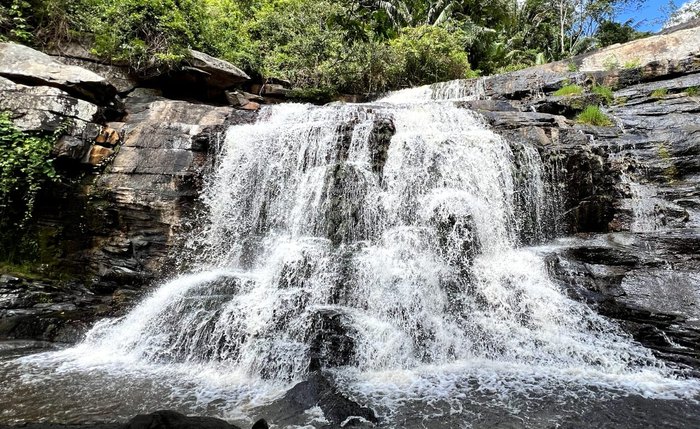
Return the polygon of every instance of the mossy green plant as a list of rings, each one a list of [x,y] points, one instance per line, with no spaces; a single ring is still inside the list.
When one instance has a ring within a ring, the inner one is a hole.
[[[618,59],[614,56],[610,56],[606,57],[603,62],[603,66],[606,71],[610,71],[617,70],[619,67],[619,63]]]
[[[581,86],[573,84],[569,84],[564,86],[552,94],[555,96],[570,96],[579,95],[583,93],[583,89]]]
[[[624,63],[623,68],[626,69],[635,69],[640,67],[641,63],[640,59],[636,58],[635,59],[629,60]]]
[[[610,87],[602,85],[594,84],[591,89],[591,92],[600,96],[603,100],[606,105],[612,103],[614,99],[614,95],[612,90]]]
[[[669,165],[663,169],[663,173],[669,183],[671,183],[675,181],[678,175],[678,171],[675,165],[671,160],[672,156],[669,150],[665,144],[660,144],[657,149],[657,153],[660,159]]]
[[[650,95],[651,98],[662,98],[669,94],[667,93],[669,92],[667,88],[659,88],[657,89],[652,91]]]
[[[687,88],[684,92],[687,94],[685,95],[693,97],[700,95],[700,87],[696,86],[695,86]]]
[[[576,122],[583,124],[591,125],[596,126],[611,126],[612,122],[608,116],[604,114],[598,106],[588,105],[576,118]]]

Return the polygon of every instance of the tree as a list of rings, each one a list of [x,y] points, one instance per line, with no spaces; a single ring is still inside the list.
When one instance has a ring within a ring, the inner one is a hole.
[[[631,24],[631,20],[629,20],[623,24],[612,21],[604,21],[599,25],[595,35],[595,38],[597,42],[597,47],[603,47],[618,43],[624,43],[644,37],[651,33],[637,31]]]

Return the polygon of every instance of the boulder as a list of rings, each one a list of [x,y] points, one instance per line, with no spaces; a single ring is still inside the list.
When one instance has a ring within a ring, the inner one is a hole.
[[[117,92],[116,88],[104,78],[95,73],[80,67],[65,64],[48,55],[25,46],[13,43],[0,43],[0,76],[7,78],[15,82],[36,86],[47,86],[56,88],[75,97],[99,104],[106,104],[113,99]]]
[[[286,97],[290,90],[286,88],[280,84],[276,84],[268,83],[262,86],[261,92],[263,96],[272,97],[282,98]]]
[[[79,134],[83,132],[88,124],[94,120],[99,110],[98,106],[73,96],[58,88],[46,86],[33,87],[15,83],[7,79],[0,77],[0,111],[10,111],[13,121],[18,128],[24,131],[35,131],[54,132],[59,129],[70,127],[74,133]]]
[[[279,418],[273,421],[282,427],[290,426],[294,420],[305,411],[318,406],[322,411],[326,420],[331,424],[327,428],[341,427],[342,423],[349,421],[379,423],[374,411],[357,403],[345,394],[339,391],[331,379],[319,372],[311,373],[307,380],[299,383],[293,387],[281,398],[272,405],[272,410],[278,410]]]
[[[260,103],[264,101],[263,97],[257,95],[242,91],[226,91],[225,93],[227,100],[231,106],[241,109],[246,110],[258,110],[260,107]]]
[[[139,83],[137,79],[131,75],[127,66],[120,65],[106,64],[99,62],[92,61],[87,59],[62,56],[56,58],[63,63],[68,65],[77,66],[93,72],[105,78],[110,84],[114,86],[119,94],[124,94],[128,93],[137,87]]]
[[[124,426],[124,429],[238,429],[238,427],[231,425],[223,420],[211,417],[186,416],[177,412],[168,410],[163,410],[147,414],[137,415]]]
[[[219,59],[198,51],[190,50],[190,57],[188,61],[190,66],[198,72],[202,72],[205,76],[206,82],[209,86],[222,89],[229,88],[235,85],[246,81],[250,79],[248,75],[237,67],[226,61]]]

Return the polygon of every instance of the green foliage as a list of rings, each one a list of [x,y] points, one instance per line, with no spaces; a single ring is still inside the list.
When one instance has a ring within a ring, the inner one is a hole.
[[[698,96],[700,93],[700,87],[696,86],[691,87],[687,88],[686,88],[685,92],[687,96],[692,96],[690,97]]]
[[[597,106],[589,105],[576,117],[576,122],[583,124],[598,126],[611,126],[612,122]]]
[[[613,56],[609,56],[605,58],[603,62],[603,66],[606,71],[612,71],[617,69],[620,67],[619,62],[617,58]]]
[[[651,98],[661,98],[665,97],[668,93],[668,89],[666,88],[658,88],[660,89],[653,90],[650,95]]]
[[[567,70],[570,72],[577,72],[578,70],[578,66],[573,62],[569,62],[567,65]]]
[[[614,95],[612,90],[610,87],[602,85],[594,84],[591,89],[591,92],[600,96],[604,100],[605,104],[611,104],[614,99]]]
[[[56,173],[52,164],[48,159],[55,140],[54,136],[41,136],[23,132],[17,129],[7,114],[3,113],[0,116],[0,212],[20,199],[27,210],[24,219],[30,216],[38,192],[45,181],[56,179]]]
[[[632,25],[632,21],[629,20],[624,23],[620,23],[607,20],[600,24],[594,36],[597,41],[598,47],[604,47],[619,43],[624,43],[650,35],[650,33],[637,31]]]
[[[46,182],[56,180],[57,174],[49,158],[51,150],[56,139],[55,135],[41,135],[19,131],[7,114],[3,113],[0,116],[0,258],[6,260],[18,257],[17,250],[30,253],[35,246],[23,233],[32,215],[37,195]]]
[[[641,65],[641,61],[637,58],[629,60],[628,60],[624,63],[623,68],[626,69],[635,69],[640,67]]]
[[[422,0],[23,0],[4,0],[0,6],[0,37],[42,47],[74,40],[92,48],[94,53],[108,60],[127,63],[135,71],[146,75],[182,65],[190,49],[197,49],[232,62],[256,78],[284,77],[301,89],[315,88],[323,93],[353,92],[366,93],[473,75],[472,68],[485,74],[517,70],[549,61],[565,59],[601,44],[638,36],[629,23],[615,24],[610,21],[616,7],[630,0]]]
[[[400,87],[406,87],[426,84],[458,78],[466,78],[471,74],[466,52],[461,48],[465,42],[465,36],[458,30],[451,31],[443,26],[424,26],[404,29],[398,37],[390,42],[390,56],[388,64],[389,79]]]
[[[205,13],[202,3],[196,0],[114,0],[101,6],[100,11],[101,21],[111,24],[95,26],[95,38],[94,51],[98,54],[115,60],[128,62],[136,71],[147,71],[165,64],[178,62],[187,57],[187,48],[197,45],[197,37],[201,34]]]
[[[552,94],[555,96],[570,96],[579,95],[583,93],[583,89],[581,86],[573,84],[569,84],[564,86]]]

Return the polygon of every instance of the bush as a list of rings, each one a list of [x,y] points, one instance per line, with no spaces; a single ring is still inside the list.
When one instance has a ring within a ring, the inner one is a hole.
[[[234,0],[206,0],[202,2],[205,15],[204,21],[201,25],[200,45],[203,50],[210,54],[228,61],[254,74],[260,71],[262,66],[262,61],[259,44],[253,41],[250,36],[250,31],[253,24],[253,12],[248,8],[244,7],[240,1]]]
[[[591,92],[600,96],[604,100],[605,104],[609,104],[613,102],[614,96],[613,92],[611,88],[603,85],[594,84],[592,88],[591,87]]]
[[[599,107],[595,106],[589,105],[577,116],[576,120],[578,123],[591,125],[598,126],[612,126],[612,121],[601,111]]]
[[[95,38],[94,50],[96,54],[115,60],[128,62],[135,71],[144,72],[162,65],[180,61],[186,57],[188,48],[197,46],[197,42],[202,30],[205,12],[201,2],[194,0],[117,0],[110,2],[105,2],[99,9],[101,25],[94,24]]]
[[[583,89],[581,86],[573,84],[569,84],[564,86],[552,94],[555,96],[568,96],[579,95],[583,93]]]
[[[658,88],[660,89],[653,90],[650,95],[651,98],[661,98],[665,97],[668,93],[668,89],[666,88]]]
[[[454,79],[465,78],[472,74],[464,47],[465,41],[465,36],[460,30],[439,26],[421,26],[402,30],[398,37],[390,41],[391,57],[387,59],[389,66],[390,81],[397,87],[407,87],[427,84]]]

